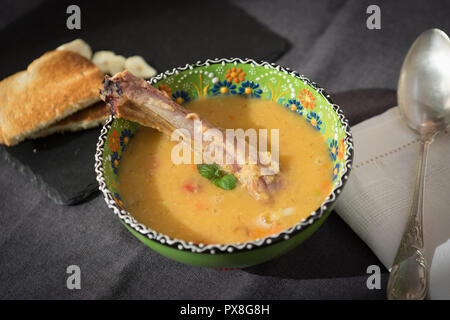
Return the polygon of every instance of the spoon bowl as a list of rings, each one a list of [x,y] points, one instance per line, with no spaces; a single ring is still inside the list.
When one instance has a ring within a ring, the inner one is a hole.
[[[401,70],[398,87],[398,101],[400,109],[409,126],[420,134],[425,133],[435,132],[443,129],[449,120],[450,112],[450,39],[444,32],[438,29],[430,29],[421,34],[413,44],[406,57]]]

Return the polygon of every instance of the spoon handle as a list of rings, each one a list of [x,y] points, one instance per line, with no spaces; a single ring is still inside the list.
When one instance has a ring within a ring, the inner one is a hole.
[[[428,290],[429,282],[429,274],[428,265],[424,253],[423,228],[424,179],[426,170],[428,150],[433,137],[422,139],[420,145],[420,158],[417,175],[413,199],[410,211],[409,220],[401,241],[399,249],[393,265],[388,283],[387,292],[387,296],[389,300],[421,299],[425,298]]]

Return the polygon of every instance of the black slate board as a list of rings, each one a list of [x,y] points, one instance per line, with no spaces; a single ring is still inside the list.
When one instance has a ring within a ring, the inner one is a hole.
[[[11,165],[23,173],[31,182],[36,184],[42,192],[57,203],[66,205],[78,203],[86,199],[98,190],[98,183],[96,182],[94,169],[94,156],[98,137],[100,132],[100,128],[96,128],[88,130],[72,133],[55,134],[45,138],[25,141],[13,147],[1,147],[0,152],[4,158],[6,158]]]
[[[209,58],[222,57],[249,57],[258,60],[273,61],[288,49],[288,43],[239,9],[223,1],[47,1],[25,16],[6,27],[0,34],[2,45],[0,52],[0,79],[26,68],[31,61],[48,51],[76,38],[82,38],[90,44],[94,52],[98,50],[111,50],[124,56],[141,55],[159,71]],[[0,152],[11,164],[22,172],[55,202],[66,205],[79,203],[98,189],[93,168],[94,155],[99,129],[92,129],[84,132],[60,134],[36,140],[26,141],[14,147],[1,147]],[[81,30],[67,30],[66,25],[67,14],[65,9],[72,4],[77,4],[81,9]]]

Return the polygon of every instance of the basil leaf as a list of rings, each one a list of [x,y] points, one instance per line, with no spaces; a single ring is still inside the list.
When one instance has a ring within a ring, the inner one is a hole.
[[[218,179],[217,178],[212,180],[215,184],[217,186],[225,190],[231,190],[235,188],[236,186],[236,179],[234,175],[232,174],[228,174]]]
[[[201,176],[202,176],[210,180],[214,178],[219,178],[218,173],[220,170],[218,166],[214,164],[197,164],[197,168]]]
[[[215,164],[197,164],[197,168],[201,176],[208,179],[218,187],[227,190],[233,190],[236,186],[236,180],[235,176],[231,174],[227,174],[219,168],[219,166]]]

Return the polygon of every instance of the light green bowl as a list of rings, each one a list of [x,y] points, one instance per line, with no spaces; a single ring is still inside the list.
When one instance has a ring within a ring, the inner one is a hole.
[[[329,95],[314,83],[298,73],[271,63],[259,62],[249,59],[229,58],[231,59],[211,59],[171,70],[158,75],[149,81],[155,87],[168,92],[174,100],[181,104],[202,97],[209,97],[217,95],[241,95],[249,98],[270,100],[280,104],[280,109],[287,107],[299,115],[299,121],[307,121],[323,135],[330,150],[330,155],[334,163],[333,176],[334,188],[326,200],[306,218],[300,221],[296,225],[277,234],[253,241],[223,245],[214,245],[198,244],[168,237],[140,223],[127,212],[117,190],[117,175],[121,158],[126,146],[139,128],[138,124],[128,121],[111,117],[104,126],[99,137],[95,159],[95,169],[100,188],[108,205],[132,234],[154,250],[167,257],[183,263],[206,267],[222,267],[237,268],[258,264],[284,254],[298,245],[313,233],[324,221],[330,213],[338,196],[342,190],[350,172],[353,155],[353,145],[349,125],[340,108],[332,102]]]

